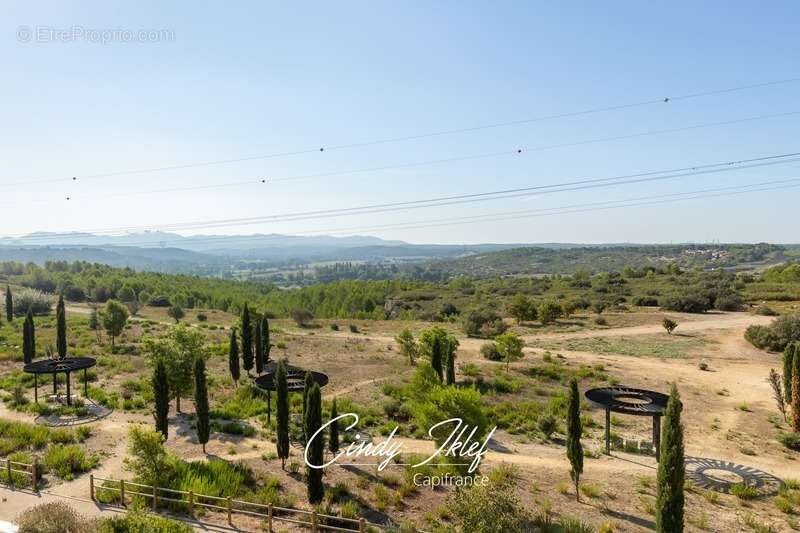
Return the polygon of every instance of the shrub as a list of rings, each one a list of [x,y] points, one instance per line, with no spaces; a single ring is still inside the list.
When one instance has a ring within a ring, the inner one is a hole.
[[[164,295],[158,295],[150,298],[148,304],[153,307],[171,307],[171,302],[169,297]]]
[[[485,359],[493,361],[499,361],[503,359],[503,357],[498,350],[497,345],[493,342],[487,342],[481,346],[480,351],[481,354]]]
[[[54,501],[37,505],[28,509],[18,516],[16,520],[19,533],[81,533],[97,530],[97,523],[93,520],[88,520],[67,504],[60,501]]]
[[[494,337],[502,333],[506,330],[506,326],[501,318],[496,311],[489,309],[471,310],[464,319],[463,328],[465,333],[470,337],[487,338]]]
[[[349,331],[352,333],[358,333],[359,331],[358,326],[354,324],[349,324]]]
[[[100,528],[99,533],[192,533],[193,529],[189,526],[177,521],[149,514],[142,509],[134,509],[129,511],[123,516],[117,516],[107,519]]]
[[[207,321],[208,318],[206,314],[202,313],[197,313],[196,318],[198,322],[203,322]]]
[[[760,305],[753,311],[755,315],[766,316],[778,316],[778,314],[775,310],[770,307],[766,305]]]
[[[711,304],[708,298],[699,295],[686,293],[688,294],[671,295],[664,297],[659,302],[661,307],[666,310],[691,313],[702,313],[707,311],[711,308]]]
[[[653,296],[638,296],[632,299],[633,305],[645,307],[653,307],[658,306],[658,299]]]
[[[752,500],[758,496],[758,490],[753,486],[746,483],[738,483],[731,486],[731,494],[735,496],[741,500]]]
[[[755,325],[749,326],[745,332],[745,339],[756,347],[773,351],[783,351],[788,344],[794,341],[800,340],[800,314],[795,313],[778,317],[768,326],[763,326]]]
[[[74,444],[70,445],[54,444],[49,447],[43,457],[43,465],[48,471],[52,472],[60,478],[67,480],[73,479],[75,474],[87,471],[95,467],[98,463],[99,459],[96,455],[88,456],[82,447]]]
[[[13,314],[16,316],[24,316],[30,308],[34,315],[45,315],[50,313],[54,300],[52,296],[36,289],[24,288],[14,294],[13,303]]]
[[[537,428],[541,431],[545,438],[549,440],[557,428],[557,422],[555,417],[551,413],[543,416],[538,420],[537,424]]]
[[[778,439],[785,447],[793,450],[800,451],[800,433],[783,433],[779,435]]]
[[[716,309],[723,311],[738,311],[742,309],[743,303],[742,299],[737,294],[728,294],[717,297],[714,305]]]
[[[515,495],[511,484],[499,485],[491,483],[485,486],[473,486],[468,489],[457,491],[451,502],[450,509],[462,530],[477,533],[493,533],[499,531],[528,531],[529,517]]]
[[[290,312],[291,317],[299,327],[307,327],[314,317],[310,310],[304,309],[295,309]]]

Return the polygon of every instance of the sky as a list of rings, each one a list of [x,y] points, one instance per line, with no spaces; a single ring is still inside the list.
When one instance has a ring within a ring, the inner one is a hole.
[[[0,235],[19,235],[35,231],[156,230],[184,223],[272,216],[547,185],[800,152],[800,112],[800,68],[798,61],[800,12],[795,2],[447,2],[123,2],[105,1],[4,1],[0,6],[0,214]],[[418,243],[539,242],[797,242],[799,187],[609,209],[570,208],[639,198],[672,199],[668,195],[800,178],[800,162],[726,172],[416,209],[290,221],[183,227],[181,234],[230,234],[261,233],[369,235]],[[685,99],[675,97],[759,84],[770,85]]]

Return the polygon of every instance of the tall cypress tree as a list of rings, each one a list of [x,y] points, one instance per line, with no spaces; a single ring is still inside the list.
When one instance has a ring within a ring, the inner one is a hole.
[[[330,452],[336,454],[339,450],[339,424],[337,420],[329,425],[329,448]],[[331,420],[337,419],[338,413],[337,402],[334,397],[331,408]]]
[[[793,358],[792,371],[792,400],[791,404],[792,410],[792,423],[794,432],[800,432],[800,353],[796,350]]]
[[[785,349],[783,355],[783,381],[785,400],[786,403],[791,404],[793,395],[792,394],[793,361],[798,349],[798,343],[789,343]]]
[[[438,336],[435,336],[432,343],[431,350],[431,365],[441,382],[443,379],[443,350],[444,348],[442,339]]]
[[[7,283],[5,294],[6,316],[7,320],[9,323],[13,322],[13,298],[10,287]]]
[[[447,347],[447,355],[446,378],[446,384],[451,385],[455,384],[455,366],[456,352],[455,347],[451,345],[449,339],[444,341]]]
[[[238,381],[240,377],[240,368],[238,344],[235,327],[231,331],[229,350],[229,369],[233,380],[236,386],[238,386]]]
[[[303,420],[305,420],[308,407],[308,395],[315,382],[314,382],[312,374],[310,372],[306,372],[305,376],[303,394],[303,408],[302,412]],[[310,436],[306,431],[305,424],[303,427],[303,434],[306,439]]]
[[[580,439],[582,434],[582,426],[580,418],[580,399],[577,380],[573,378],[570,383],[570,390],[568,402],[566,426],[567,432],[567,438],[566,447],[567,455],[571,465],[570,476],[575,486],[576,494],[576,499],[580,502],[580,494],[579,485],[580,477],[583,471],[583,451]]]
[[[261,322],[262,332],[262,340],[264,348],[264,365],[270,361],[270,353],[272,345],[270,341],[270,331],[269,322],[265,312]]]
[[[24,364],[29,364],[35,357],[35,326],[31,309],[29,309],[23,324],[23,354]]]
[[[252,328],[249,310],[247,303],[245,303],[241,318],[241,334],[242,354],[243,366],[248,375],[249,376],[254,364],[253,343],[252,336]]]
[[[169,390],[168,378],[166,369],[163,361],[159,360],[155,365],[152,381],[155,409],[154,414],[156,430],[161,432],[166,440],[168,433]]]
[[[681,421],[682,407],[677,388],[673,383],[669,400],[665,411],[664,424],[662,432],[658,470],[656,505],[656,532],[661,533],[682,533],[684,525],[684,484],[685,474],[683,428]]]
[[[206,453],[206,444],[209,440],[210,430],[208,393],[206,380],[205,361],[203,357],[196,357],[194,365],[194,370],[195,386],[194,393],[196,417],[196,424],[198,440],[202,445],[202,449],[204,454]]]
[[[65,307],[64,302],[63,295],[60,295],[58,301],[56,313],[57,323],[57,350],[59,358],[62,359],[66,358],[67,354],[66,325]]]
[[[262,327],[260,321],[254,328],[255,359],[255,364],[256,374],[259,375],[263,372],[264,362],[264,355],[262,335]]]
[[[310,437],[316,433],[321,427],[321,392],[318,384],[313,383],[308,393],[308,405],[305,417],[305,425],[307,436]],[[321,502],[324,496],[324,488],[322,480],[322,469],[307,467],[307,489],[309,502],[313,504]],[[307,455],[308,461],[312,464],[319,465],[323,464],[324,449],[324,440],[320,438],[316,438],[310,443],[305,444],[310,447],[307,451]]]
[[[277,422],[276,426],[277,438],[277,455],[282,459],[282,469],[285,469],[285,462],[289,455],[289,405],[287,375],[286,367],[284,362],[280,361],[277,367],[275,378],[275,385],[277,396],[276,414]]]

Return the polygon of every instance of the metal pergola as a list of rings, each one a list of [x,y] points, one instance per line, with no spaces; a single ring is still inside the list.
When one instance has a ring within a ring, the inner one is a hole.
[[[639,416],[651,416],[653,421],[652,428],[653,442],[657,461],[660,453],[661,418],[666,408],[669,397],[665,394],[648,390],[622,386],[616,386],[591,389],[585,392],[585,397],[593,404],[605,410],[605,446],[606,454],[610,453],[611,412]]]
[[[57,375],[61,373],[66,374],[66,391],[67,405],[71,405],[71,376],[72,372],[83,370],[84,376],[84,396],[88,399],[88,377],[87,370],[96,365],[96,359],[88,357],[70,357],[62,359],[45,359],[31,362],[23,367],[24,372],[34,375],[35,397],[35,402],[38,403],[38,376],[44,374],[48,374],[52,375],[53,381],[53,393],[57,398],[58,390]]]
[[[322,387],[328,384],[329,380],[327,375],[320,372],[307,370],[286,364],[287,378],[287,387],[289,392],[302,392],[305,388],[305,377],[307,373],[310,373],[315,383]],[[276,375],[278,363],[274,361],[270,361],[266,363],[263,374],[254,379],[254,383],[256,387],[267,392],[268,407],[267,416],[267,421],[270,422],[271,404],[271,392],[276,390],[275,375]]]

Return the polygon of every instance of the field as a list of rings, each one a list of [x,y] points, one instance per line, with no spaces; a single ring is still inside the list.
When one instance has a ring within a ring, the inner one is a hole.
[[[543,520],[566,523],[573,519],[601,531],[649,531],[654,527],[656,461],[650,451],[650,419],[614,414],[611,454],[603,450],[603,412],[583,401],[585,469],[581,482],[582,501],[577,503],[564,449],[566,400],[569,380],[576,377],[581,392],[596,386],[624,385],[666,392],[674,382],[681,393],[687,457],[706,459],[710,478],[746,483],[752,471],[789,482],[764,486],[757,495],[722,493],[707,487],[708,478],[693,477],[690,461],[686,490],[688,531],[788,531],[797,527],[800,494],[790,480],[800,479],[797,453],[780,444],[777,435],[790,429],[777,411],[766,378],[771,368],[781,369],[781,355],[756,349],[743,338],[748,325],[769,325],[775,318],[753,312],[764,304],[786,314],[796,308],[796,300],[758,298],[767,294],[792,294],[792,283],[742,282],[743,310],[689,313],[631,304],[637,296],[676,291],[667,274],[629,279],[620,285],[593,277],[588,288],[567,279],[505,279],[482,282],[463,279],[445,285],[396,290],[381,309],[409,305],[391,320],[370,318],[361,313],[300,321],[280,315],[270,320],[272,358],[327,373],[331,382],[322,390],[324,419],[336,398],[339,413],[354,412],[361,416],[360,431],[378,442],[397,427],[396,441],[403,445],[404,458],[430,455],[437,447],[419,424],[414,388],[424,357],[411,364],[394,338],[407,329],[416,339],[436,325],[458,340],[455,367],[456,388],[478,391],[480,408],[489,425],[498,428],[480,471],[510,484],[518,501],[541,526]],[[192,393],[183,396],[179,413],[171,400],[166,450],[196,472],[180,482],[257,502],[308,509],[302,447],[293,442],[285,471],[276,455],[276,404],[273,396],[269,423],[265,396],[251,387],[245,371],[237,387],[230,375],[228,352],[231,329],[240,325],[239,313],[198,306],[186,309],[180,322],[202,336],[207,362],[212,432],[204,454],[197,440]],[[65,497],[87,500],[89,472],[100,478],[133,479],[136,474],[129,466],[129,430],[138,423],[153,427],[153,394],[148,339],[164,339],[177,327],[168,307],[142,306],[127,322],[112,350],[107,332],[90,328],[94,304],[68,300],[66,307],[69,354],[96,356],[98,364],[89,374],[90,403],[102,405],[107,413],[97,420],[65,430],[79,434],[61,435],[42,434],[36,444],[0,434],[0,455],[31,454],[50,457],[42,485],[48,498]],[[337,516],[358,517],[403,528],[444,531],[456,528],[461,518],[452,511],[456,489],[416,486],[411,468],[394,464],[383,472],[364,466],[331,466],[325,470],[326,497],[317,510]],[[82,408],[35,407],[31,379],[21,372],[22,317],[0,325],[0,376],[3,392],[0,419],[22,423],[18,432],[46,416],[64,420],[83,416]],[[524,341],[523,358],[509,362],[488,360],[480,349],[491,340],[466,336],[461,323],[476,299],[494,302],[505,328]],[[624,294],[626,301],[593,309],[591,304],[550,320],[512,318],[507,310],[518,293],[545,302]],[[54,316],[36,316],[37,354],[43,357],[57,342]],[[241,467],[241,481],[217,487],[201,475],[206,461],[223,461],[226,476]],[[0,518],[12,517],[33,501],[21,493],[10,496],[6,495]],[[61,447],[79,443],[82,460],[67,460]],[[257,520],[237,516],[236,526],[257,531]],[[208,523],[224,523],[224,512],[201,516]],[[53,384],[45,377],[40,383],[40,403]],[[679,324],[671,335],[661,326],[665,317]],[[291,413],[302,411],[300,395],[293,395]],[[441,313],[442,303],[453,303],[459,314]],[[10,277],[12,292],[22,292],[21,279]],[[80,509],[89,514],[99,512],[95,504],[83,503]],[[431,474],[448,472],[447,466],[430,467]],[[74,375],[73,391],[83,391]]]

